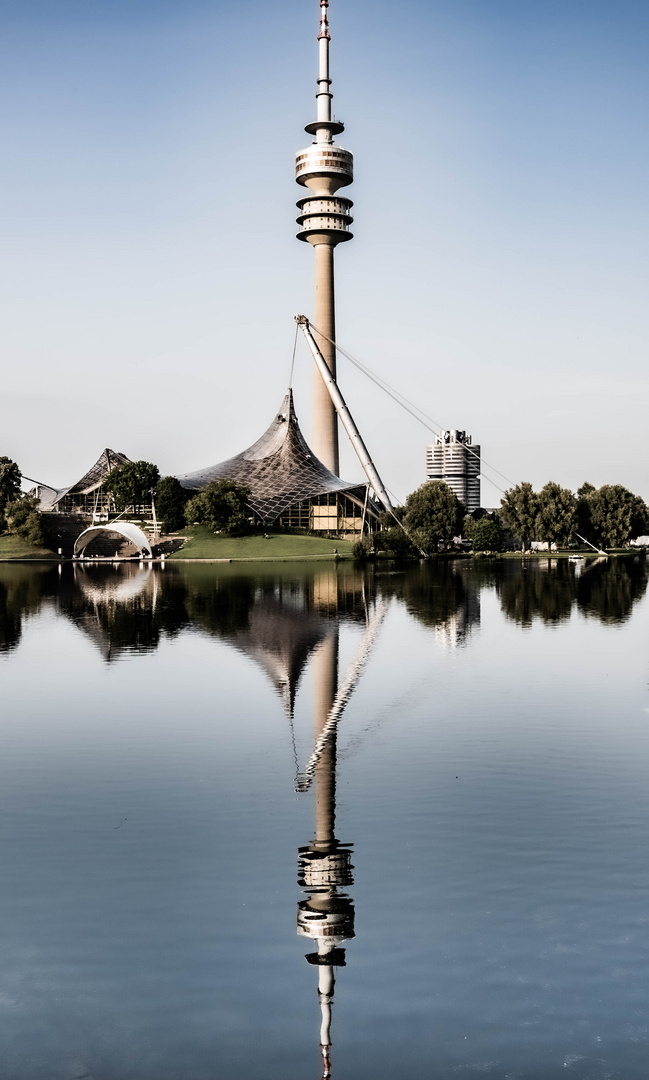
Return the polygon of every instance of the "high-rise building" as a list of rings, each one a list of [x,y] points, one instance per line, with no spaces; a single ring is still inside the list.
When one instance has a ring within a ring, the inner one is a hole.
[[[480,507],[480,445],[472,445],[472,438],[463,431],[455,429],[442,432],[435,437],[435,442],[426,448],[426,471],[428,480],[444,481],[451,488],[468,512],[472,512]]]
[[[319,67],[316,92],[317,114],[315,121],[306,125],[305,131],[314,137],[314,141],[296,154],[296,182],[310,190],[310,195],[298,201],[298,238],[313,245],[315,252],[315,303],[312,323],[319,348],[334,378],[336,373],[335,328],[334,249],[340,243],[353,238],[348,226],[353,222],[350,213],[353,202],[336,194],[339,189],[353,183],[353,155],[333,141],[344,129],[343,123],[333,119],[329,53],[328,0],[320,0],[321,18],[318,38],[319,54]],[[335,475],[339,475],[338,422],[336,411],[321,375],[316,368],[314,375],[313,426],[311,445],[318,459]]]

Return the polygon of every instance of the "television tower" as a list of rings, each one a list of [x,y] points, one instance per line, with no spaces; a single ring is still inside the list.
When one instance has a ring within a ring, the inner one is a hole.
[[[335,341],[334,249],[338,243],[351,239],[351,200],[336,194],[338,189],[353,183],[353,155],[334,142],[334,136],[344,131],[344,125],[332,118],[331,102],[332,98],[329,70],[329,51],[328,0],[320,0],[321,18],[318,38],[319,50],[319,68],[316,93],[317,119],[305,127],[306,132],[314,136],[313,143],[296,154],[296,182],[310,190],[311,194],[298,201],[298,239],[309,242],[315,248],[315,304],[313,327]],[[339,474],[339,460],[337,415],[322,377],[316,367],[314,374],[314,406],[311,445],[315,454],[335,476]],[[336,374],[336,352],[331,342],[316,333],[319,348],[334,378]]]

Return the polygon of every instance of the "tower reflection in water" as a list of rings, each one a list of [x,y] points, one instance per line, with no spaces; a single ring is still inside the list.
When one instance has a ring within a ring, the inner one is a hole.
[[[336,803],[337,725],[360,676],[385,613],[386,605],[383,601],[372,612],[362,589],[365,629],[357,652],[341,682],[338,676],[339,629],[336,623],[326,640],[319,645],[313,659],[314,707],[314,750],[302,774],[297,776],[297,791],[306,791],[313,781],[315,788],[315,833],[312,843],[298,849],[298,883],[307,895],[298,905],[297,930],[299,935],[314,940],[315,950],[306,954],[306,959],[318,972],[318,995],[321,1013],[320,1044],[323,1061],[323,1078],[331,1076],[332,1012],[335,984],[335,969],[346,965],[344,943],[355,937],[353,901],[345,890],[353,884],[352,845],[338,840],[335,832]]]
[[[307,664],[311,660],[314,726],[312,754],[296,778],[296,791],[305,792],[313,785],[315,792],[315,834],[311,843],[298,849],[298,883],[307,896],[298,903],[297,933],[313,941],[315,948],[306,954],[306,960],[317,972],[317,992],[320,1009],[320,1042],[324,1077],[331,1076],[332,1014],[336,968],[345,966],[345,943],[354,937],[354,904],[346,890],[353,884],[352,846],[336,839],[336,796],[337,726],[362,673],[385,614],[388,601],[375,599],[372,572],[343,565],[296,579],[276,579],[258,587],[245,626],[230,634],[231,644],[251,657],[267,673],[280,697],[292,726],[298,685]],[[349,622],[363,629],[354,657],[340,678],[339,665],[340,627]]]
[[[354,904],[346,891],[352,884],[352,845],[340,842],[335,835],[336,799],[337,726],[362,673],[387,608],[387,600],[375,601],[372,572],[345,566],[294,579],[276,579],[258,586],[245,626],[229,634],[230,643],[254,659],[272,680],[293,726],[297,687],[309,659],[313,678],[313,752],[296,778],[296,791],[305,792],[313,785],[315,789],[315,833],[312,843],[298,849],[298,883],[307,895],[298,905],[297,933],[313,941],[316,948],[306,954],[306,961],[317,970],[317,991],[321,1014],[319,1039],[323,1062],[323,1077],[331,1076],[330,1056],[335,969],[345,965],[344,943],[354,937]],[[339,679],[339,641],[341,624],[352,622],[363,629],[355,656]]]
[[[306,960],[318,969],[318,994],[321,1010],[320,1044],[323,1058],[323,1077],[330,1076],[330,1059],[332,1008],[335,982],[335,968],[345,965],[345,951],[341,944],[354,937],[354,907],[351,899],[344,890],[353,884],[351,854],[351,845],[342,843],[335,837],[336,783],[336,730],[329,735],[315,766],[315,834],[313,842],[298,850],[298,883],[308,895],[298,906],[298,934],[313,939],[317,950],[306,954]],[[336,696],[338,667],[338,628],[319,649],[314,659],[314,704],[316,745],[327,723]]]

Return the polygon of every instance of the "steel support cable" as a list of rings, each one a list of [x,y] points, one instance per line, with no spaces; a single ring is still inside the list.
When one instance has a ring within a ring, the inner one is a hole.
[[[382,599],[364,632],[361,642],[343,681],[336,695],[322,730],[315,744],[314,749],[302,773],[297,775],[295,790],[303,793],[308,790],[314,777],[318,762],[327,744],[335,732],[345,709],[356,687],[363,669],[368,659],[389,604]]]
[[[435,434],[447,429],[431,417],[365,365],[339,346],[335,346],[338,351],[390,397],[428,430]],[[508,483],[513,486],[513,482],[478,454],[471,446],[464,444],[465,451],[479,461],[481,468],[485,466]],[[488,481],[500,491],[504,492],[502,488],[492,480]]]
[[[296,323],[302,330],[337,414],[344,426],[370,485],[387,513],[391,514],[416,549],[425,559],[428,555],[418,544],[395,514],[384,486],[372,462],[368,451],[345,403],[334,376],[330,370],[313,336],[309,320],[305,316],[295,315]]]
[[[292,711],[288,715],[289,721],[291,738],[296,774],[297,775],[299,771],[299,763],[298,758],[294,723]]]
[[[445,430],[444,426],[431,417],[360,361],[311,323],[314,330],[333,345],[335,349],[364,374],[423,426],[434,434],[439,434],[440,431]],[[464,445],[465,450],[480,461],[481,471],[484,466],[507,482],[511,486],[515,486],[513,481],[502,473],[474,451],[472,447]],[[505,490],[492,480],[488,480],[503,494]]]

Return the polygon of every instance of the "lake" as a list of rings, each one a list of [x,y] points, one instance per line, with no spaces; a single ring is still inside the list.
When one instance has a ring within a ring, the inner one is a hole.
[[[649,1036],[649,613],[645,559],[600,560],[455,560],[416,564],[262,564],[244,571],[236,564],[98,565],[0,564],[0,1078],[8,1080],[301,1080],[329,1075],[340,1080],[443,1080],[484,1075],[503,1080],[646,1080]]]

